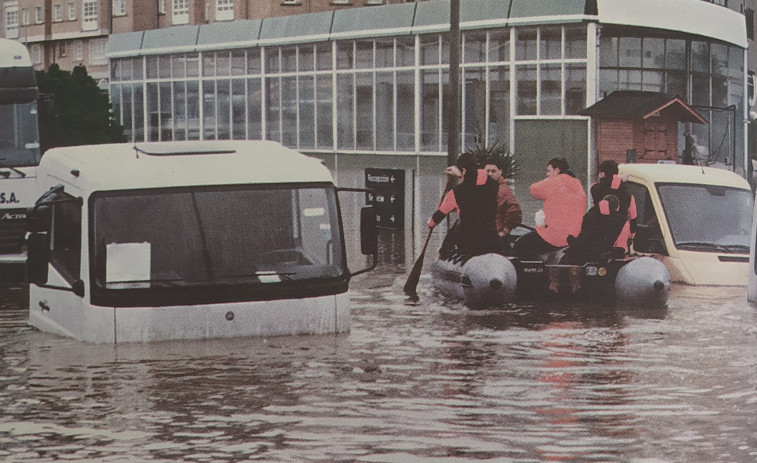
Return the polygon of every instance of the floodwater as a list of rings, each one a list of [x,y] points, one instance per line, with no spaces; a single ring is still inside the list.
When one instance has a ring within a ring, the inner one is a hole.
[[[180,342],[112,346],[91,345],[42,333],[27,326],[22,291],[2,291],[0,297],[0,462],[46,461],[333,462],[642,462],[757,462],[757,309],[746,302],[745,288],[702,288],[674,285],[667,309],[651,311],[583,305],[539,304],[476,312],[451,304],[431,292],[425,274],[420,284],[421,305],[405,306],[402,291],[405,275],[384,269],[363,275],[353,280],[352,332],[338,335]]]

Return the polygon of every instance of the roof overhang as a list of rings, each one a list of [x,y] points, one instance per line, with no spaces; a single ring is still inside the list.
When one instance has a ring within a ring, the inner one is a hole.
[[[705,119],[677,96],[671,97],[663,93],[638,91],[615,91],[593,105],[583,110],[580,114],[602,119],[645,120],[663,115],[670,117],[681,122],[707,124],[707,120]]]

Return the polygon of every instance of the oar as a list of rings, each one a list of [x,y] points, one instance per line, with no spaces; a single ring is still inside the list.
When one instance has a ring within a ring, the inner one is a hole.
[[[429,228],[426,238],[419,255],[417,258],[404,286],[404,292],[409,297],[411,302],[417,302],[419,299],[417,293],[417,287],[422,269],[425,253],[431,237],[433,229]],[[439,203],[440,207],[447,193],[452,187],[454,178],[452,175],[448,175],[444,190]]]

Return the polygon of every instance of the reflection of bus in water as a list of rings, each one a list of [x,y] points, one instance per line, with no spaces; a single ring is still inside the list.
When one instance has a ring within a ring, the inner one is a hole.
[[[748,182],[735,173],[721,169],[697,166],[662,164],[621,164],[619,173],[628,175],[628,184],[637,204],[639,228],[633,241],[633,250],[638,253],[652,254],[666,264],[673,281],[699,285],[747,285],[750,237],[753,209],[753,196]]]
[[[41,160],[37,111],[38,90],[34,70],[26,47],[15,41],[0,39],[0,280],[22,280],[26,256],[24,241],[26,226],[26,209],[34,204],[34,188],[37,166]]]

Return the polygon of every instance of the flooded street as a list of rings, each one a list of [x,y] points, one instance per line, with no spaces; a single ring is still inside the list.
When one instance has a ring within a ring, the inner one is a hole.
[[[757,310],[747,303],[744,288],[706,288],[674,285],[666,311],[627,310],[585,305],[539,304],[476,312],[446,302],[431,292],[426,274],[419,285],[421,305],[405,306],[401,289],[406,275],[385,270],[372,272],[353,280],[352,332],[341,335],[222,340],[123,345],[91,345],[43,333],[28,327],[21,291],[3,291],[0,298],[0,460],[8,462],[38,461],[355,462],[531,462],[554,461],[595,462],[757,462]]]

